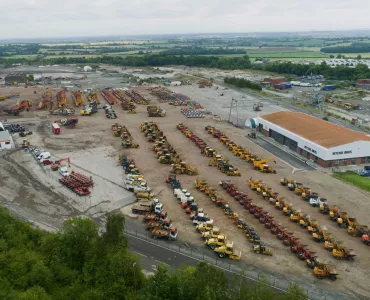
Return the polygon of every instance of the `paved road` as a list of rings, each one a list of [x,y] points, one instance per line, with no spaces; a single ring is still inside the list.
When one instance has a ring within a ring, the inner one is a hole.
[[[293,167],[297,169],[310,170],[315,170],[314,168],[306,164],[301,160],[293,156],[288,152],[284,151],[284,148],[280,148],[260,138],[256,138],[258,139],[248,139],[250,140],[261,147],[262,148],[267,151],[284,161]]]

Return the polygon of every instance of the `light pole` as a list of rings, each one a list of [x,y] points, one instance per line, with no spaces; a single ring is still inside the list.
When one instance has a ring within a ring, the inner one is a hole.
[[[136,265],[136,262],[134,261],[132,262],[134,277],[134,283],[135,293],[136,291],[136,273],[135,271],[136,267],[135,269]]]

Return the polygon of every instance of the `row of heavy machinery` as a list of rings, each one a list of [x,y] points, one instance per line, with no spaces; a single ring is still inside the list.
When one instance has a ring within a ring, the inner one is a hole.
[[[321,197],[317,192],[313,192],[311,188],[307,187],[293,179],[289,178],[282,178],[280,181],[281,184],[286,187],[297,195],[302,197],[304,200],[309,201],[311,205],[318,206],[321,213],[329,216],[332,221],[337,223],[339,227],[346,229],[349,234],[353,236],[357,236],[362,238],[363,243],[370,246],[370,240],[369,235],[370,233],[368,225],[360,225],[354,217],[350,217],[346,212],[340,210],[336,205],[330,206],[325,198]]]
[[[233,260],[241,260],[241,252],[234,249],[233,242],[227,240],[227,236],[221,233],[218,227],[214,225],[213,220],[205,213],[203,208],[198,207],[198,205],[195,201],[193,196],[186,189],[182,189],[180,181],[176,180],[176,175],[170,174],[166,180],[166,182],[170,184],[176,198],[179,202],[183,210],[189,215],[192,222],[196,227],[197,232],[199,232],[205,240],[205,245],[211,249],[221,258],[227,257]]]
[[[263,173],[271,173],[275,174],[276,170],[267,164],[272,160],[276,165],[276,160],[273,158],[262,159],[255,155],[250,152],[248,148],[242,146],[237,144],[232,141],[224,134],[219,130],[212,126],[205,126],[205,130],[215,138],[216,138],[225,145],[228,149],[230,151],[236,156],[241,158],[249,163],[253,163],[254,169],[258,170]]]
[[[128,159],[126,155],[120,155],[119,160],[125,171],[125,187],[130,191],[135,193],[137,201],[131,208],[133,213],[143,215],[143,221],[145,224],[146,230],[150,231],[153,238],[164,238],[172,241],[177,239],[177,231],[176,227],[173,227],[172,222],[167,213],[163,211],[164,205],[151,193],[151,189],[147,184],[147,183],[132,159]]]
[[[126,126],[121,125],[117,123],[116,123],[111,126],[111,127],[113,134],[113,136],[117,137],[121,137],[122,143],[122,147],[126,149],[129,148],[138,148],[139,146],[138,144],[134,142],[134,139],[129,131]]]
[[[228,201],[223,199],[217,192],[214,188],[208,186],[208,183],[204,180],[198,180],[198,179],[194,182],[194,186],[209,197],[212,202],[214,203],[224,211],[225,215],[227,215],[239,229],[241,229],[248,239],[249,242],[253,243],[253,248],[254,252],[266,255],[272,255],[272,251],[266,248],[264,244],[261,240],[255,229],[247,224],[243,219],[239,218],[239,214],[234,211]],[[263,222],[267,228],[265,220],[267,219],[268,215],[261,212],[255,212],[254,216],[259,219],[262,224]],[[221,182],[220,184],[228,193],[234,197],[238,195],[230,193],[230,189],[227,188],[226,182]],[[241,200],[241,197],[236,197],[240,200]],[[248,195],[242,195],[246,197]]]
[[[113,89],[105,88],[101,93],[103,97],[107,102],[110,105],[118,104],[120,103],[123,110],[128,111],[128,113],[134,114],[136,113],[135,109],[136,107],[134,103],[127,97],[125,95],[120,89]]]
[[[184,124],[181,123],[176,126],[187,138],[191,140],[201,149],[201,153],[206,157],[210,158],[209,166],[215,166],[223,173],[229,176],[241,176],[241,174],[234,166],[230,164],[228,159],[215,151],[214,148],[210,147],[201,139],[197,136]]]
[[[234,198],[242,206],[257,218],[259,218],[259,220],[272,234],[276,235],[278,239],[282,241],[283,244],[290,247],[291,252],[295,253],[299,259],[306,261],[307,267],[314,269],[313,274],[320,279],[326,277],[336,281],[337,273],[334,267],[329,265],[327,262],[314,255],[315,253],[309,250],[306,245],[301,244],[297,238],[279,223],[275,222],[274,218],[267,213],[259,206],[252,202],[252,200],[244,193],[238,190],[234,184],[223,181],[220,184],[222,188],[226,190],[228,194]],[[249,185],[255,190],[255,181],[249,181]],[[282,210],[281,207],[276,206],[277,209]],[[243,229],[243,225],[237,225],[239,226]],[[268,199],[267,195],[264,196]],[[273,204],[273,201],[269,202]],[[290,215],[285,212],[286,215]]]
[[[148,141],[152,143],[152,149],[156,154],[160,163],[165,164],[171,164],[172,168],[170,172],[175,174],[198,175],[198,170],[194,167],[184,162],[174,148],[173,148],[156,123],[152,122],[144,122],[141,126],[141,130],[148,139]]]
[[[311,218],[311,216],[305,213],[300,209],[295,209],[292,204],[287,203],[285,199],[275,192],[260,180],[249,180],[248,184],[252,190],[256,191],[261,196],[272,205],[273,205],[293,222],[301,226],[301,228],[307,229],[308,233],[312,236],[313,240],[317,242],[324,242],[325,249],[329,250],[335,258],[353,261],[355,256],[355,254],[353,250],[346,247],[342,242],[337,240],[328,230],[327,226],[323,225],[320,226],[319,222],[315,219]]]

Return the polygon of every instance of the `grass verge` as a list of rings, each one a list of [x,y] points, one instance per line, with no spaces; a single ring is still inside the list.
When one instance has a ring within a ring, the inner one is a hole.
[[[362,189],[366,191],[370,191],[370,178],[364,177],[361,176],[356,173],[352,172],[345,172],[343,173],[339,172],[335,172],[333,176],[336,178],[349,183]]]

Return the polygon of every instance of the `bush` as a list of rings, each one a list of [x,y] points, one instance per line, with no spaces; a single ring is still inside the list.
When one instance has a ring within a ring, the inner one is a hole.
[[[258,83],[253,82],[242,78],[230,77],[225,77],[224,80],[225,83],[230,84],[236,86],[240,88],[247,88],[259,91],[262,91],[262,86]]]
[[[326,117],[323,117],[323,120],[328,121],[329,121],[328,117],[324,116]]]

